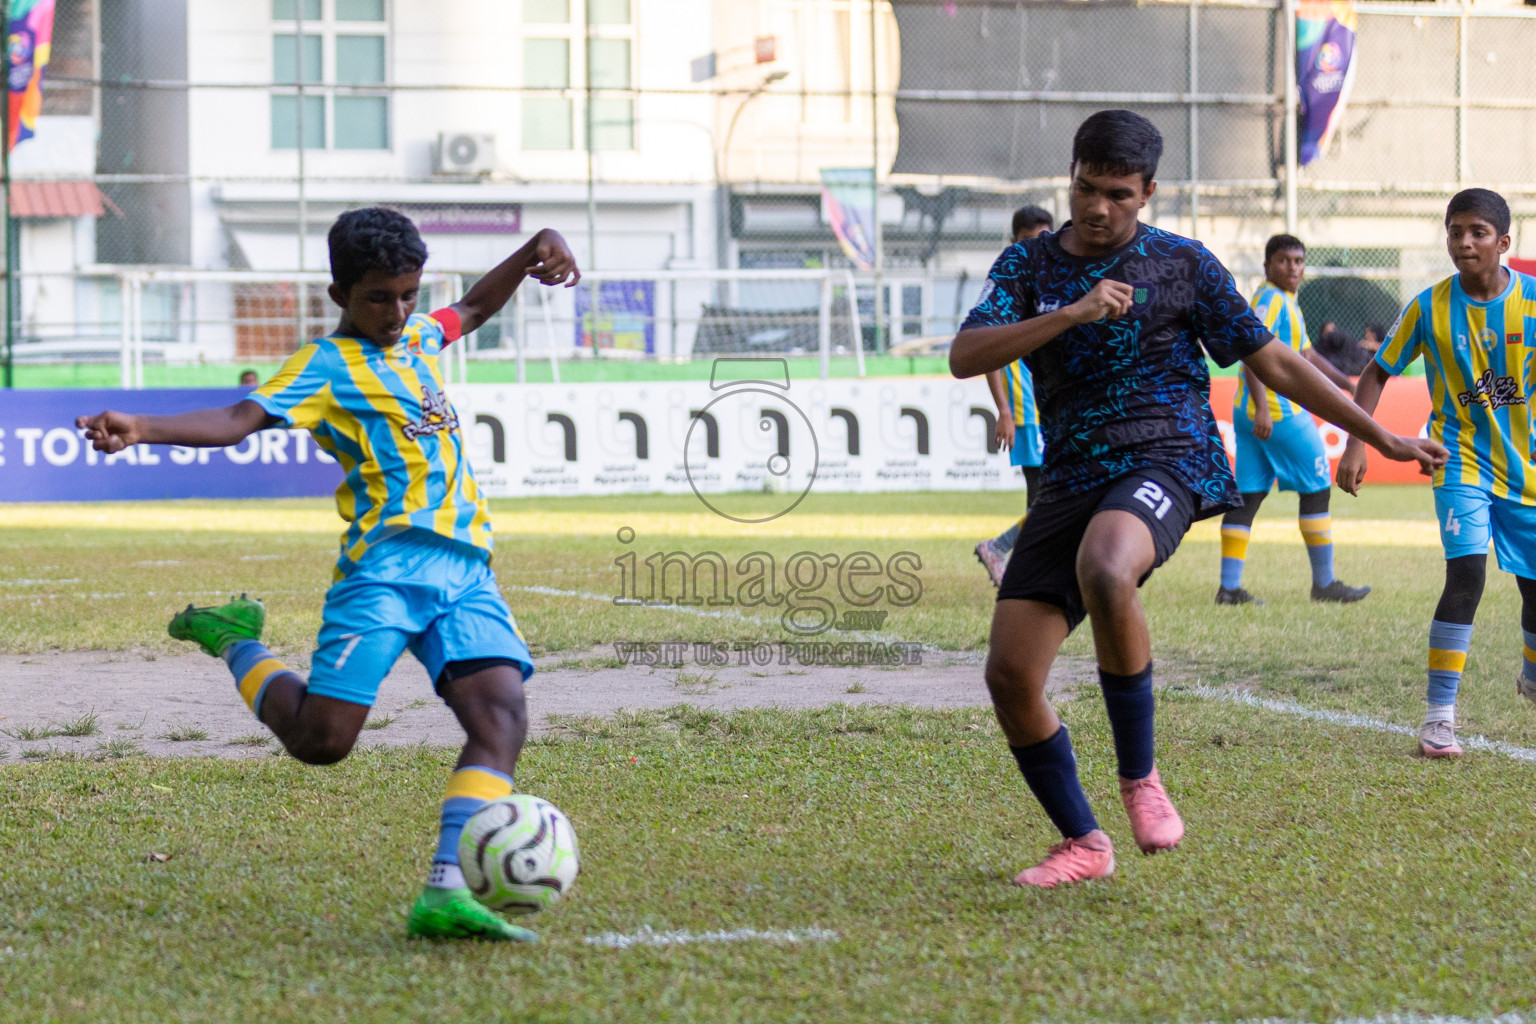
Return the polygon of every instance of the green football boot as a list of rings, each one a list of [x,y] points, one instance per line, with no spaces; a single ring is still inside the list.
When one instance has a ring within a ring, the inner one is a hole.
[[[168,633],[172,638],[194,642],[210,655],[220,658],[229,646],[242,640],[259,640],[264,626],[265,611],[263,603],[241,594],[239,598],[221,606],[197,607],[191,605],[175,615],[168,625]]]
[[[408,934],[415,937],[456,939],[465,938],[499,941],[535,942],[539,939],[533,931],[510,924],[476,900],[468,888],[442,889],[425,887],[410,913],[407,922]]]

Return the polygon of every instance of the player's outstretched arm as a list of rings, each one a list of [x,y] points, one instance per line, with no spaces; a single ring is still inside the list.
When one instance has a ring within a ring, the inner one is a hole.
[[[1365,476],[1367,463],[1363,443],[1352,435],[1339,462],[1336,479],[1339,487],[1352,495],[1357,495]],[[1361,373],[1354,395],[1355,404],[1369,415],[1374,413],[1388,378],[1387,372],[1373,360]]]
[[[1134,289],[1126,283],[1101,279],[1087,295],[1073,303],[1051,312],[1014,323],[965,329],[955,335],[950,352],[950,368],[953,376],[962,379],[997,370],[1039,348],[1072,327],[1101,320],[1123,317],[1132,307]]]
[[[270,415],[256,402],[243,400],[228,407],[204,409],[170,416],[158,416],[105,411],[94,416],[79,416],[75,422],[96,450],[112,454],[135,444],[144,443],[172,444],[193,447],[221,447],[237,444],[250,434],[281,421]]]
[[[1332,384],[1311,364],[1287,346],[1276,340],[1272,340],[1243,361],[1270,388],[1299,403],[1310,411],[1339,426],[1395,461],[1416,461],[1425,473],[1444,465],[1448,454],[1444,448],[1432,441],[1393,435],[1373,419],[1368,413]]]
[[[514,253],[483,277],[452,307],[459,317],[462,331],[465,335],[475,330],[502,309],[525,277],[531,277],[543,284],[551,286],[561,284],[571,288],[579,281],[581,276],[574,257],[564,238],[552,229],[542,229]]]

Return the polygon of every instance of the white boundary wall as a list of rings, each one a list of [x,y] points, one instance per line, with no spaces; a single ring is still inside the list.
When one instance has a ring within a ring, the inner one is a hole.
[[[996,411],[984,379],[918,378],[802,380],[787,388],[767,381],[743,381],[712,389],[710,382],[509,385],[477,384],[450,387],[480,485],[491,497],[689,492],[782,491],[790,500],[803,491],[977,490],[1022,488],[1021,473],[1010,465],[1007,451],[987,453]]]

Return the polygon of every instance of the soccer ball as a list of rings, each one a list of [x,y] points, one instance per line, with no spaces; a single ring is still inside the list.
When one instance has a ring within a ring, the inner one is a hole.
[[[567,817],[551,803],[528,794],[515,794],[489,802],[467,820],[459,841],[459,862],[468,887],[480,902],[493,909],[516,913],[531,914],[554,904],[573,886],[580,865],[576,835]]]

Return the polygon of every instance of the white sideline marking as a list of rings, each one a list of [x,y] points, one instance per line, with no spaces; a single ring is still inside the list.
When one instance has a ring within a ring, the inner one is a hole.
[[[817,927],[795,930],[760,931],[748,928],[725,931],[713,931],[696,933],[685,930],[658,932],[643,925],[637,932],[628,934],[608,933],[587,937],[584,941],[588,945],[621,950],[641,946],[664,946],[697,943],[720,943],[754,941],[794,943],[809,941],[830,941],[840,938],[837,932]]]
[[[1417,737],[1418,730],[1357,714],[1310,708],[1291,701],[1259,697],[1249,693],[1224,690],[1202,685],[1172,692],[1190,694],[1208,699],[1248,706],[1355,729]],[[1518,760],[1536,763],[1536,750],[1476,735],[1459,739],[1463,748],[1496,753]],[[1387,1016],[1372,1020],[1407,1024],[1411,1021],[1458,1021],[1462,1018]],[[1506,1018],[1491,1018],[1502,1021]]]

